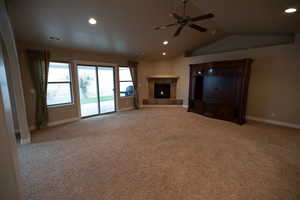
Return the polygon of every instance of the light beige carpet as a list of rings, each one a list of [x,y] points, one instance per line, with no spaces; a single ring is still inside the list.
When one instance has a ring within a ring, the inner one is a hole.
[[[300,200],[300,130],[279,127],[251,122],[242,126],[227,122],[208,118],[177,108],[149,108],[136,111],[131,111],[92,118],[33,133],[33,144],[18,147],[21,163],[21,169],[25,187],[26,200],[196,200]]]

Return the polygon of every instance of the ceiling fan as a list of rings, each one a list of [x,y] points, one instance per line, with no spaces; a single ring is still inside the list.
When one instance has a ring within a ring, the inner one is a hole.
[[[182,1],[184,6],[183,9],[183,15],[181,16],[175,13],[171,13],[171,16],[175,18],[178,21],[175,23],[157,27],[155,27],[155,30],[165,29],[176,25],[180,25],[179,26],[177,30],[174,34],[174,37],[177,37],[181,32],[183,28],[187,25],[191,28],[201,32],[206,32],[207,30],[207,29],[198,25],[194,24],[194,22],[195,22],[212,18],[214,17],[214,14],[210,13],[205,15],[195,17],[191,17],[187,15],[186,14],[186,4],[190,1],[188,0],[180,0]]]

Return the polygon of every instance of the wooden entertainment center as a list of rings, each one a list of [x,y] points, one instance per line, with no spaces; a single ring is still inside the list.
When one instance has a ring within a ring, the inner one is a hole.
[[[190,65],[189,103],[187,111],[202,114],[206,116],[224,120],[231,121],[241,124],[245,123],[246,108],[247,102],[248,86],[249,82],[252,59],[241,59],[243,60],[238,60],[214,62],[199,64],[194,64]]]

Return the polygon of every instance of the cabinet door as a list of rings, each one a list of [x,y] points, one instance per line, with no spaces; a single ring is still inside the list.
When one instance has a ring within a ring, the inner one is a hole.
[[[220,119],[225,120],[231,121],[234,120],[234,110],[233,106],[226,104],[220,104],[219,106],[218,104],[218,109],[216,110],[218,110],[216,114],[216,117]]]
[[[200,100],[194,100],[194,112],[201,114],[204,112],[204,103]]]

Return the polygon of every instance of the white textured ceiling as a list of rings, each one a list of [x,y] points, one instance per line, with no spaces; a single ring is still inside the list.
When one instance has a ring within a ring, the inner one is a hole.
[[[213,36],[210,32],[202,33],[186,28],[178,38],[173,37],[176,27],[165,30],[155,31],[153,27],[175,22],[168,14],[173,11],[180,13],[182,8],[179,0],[61,0],[9,0],[8,4],[9,12],[17,39],[24,42],[50,47],[69,48],[93,52],[118,54],[128,56],[134,56],[138,54],[142,57],[160,58],[163,51],[167,52],[169,56],[175,56],[213,41],[225,35],[236,34],[283,34],[300,32],[300,17],[299,12],[290,16],[283,14],[285,7],[294,6],[300,7],[298,0],[228,0],[224,1],[216,0],[191,0],[188,9],[188,15],[195,16],[211,12],[215,14],[216,18],[197,23],[211,30],[217,30],[217,34]],[[95,26],[89,25],[87,20],[91,17],[95,17],[99,23]],[[49,36],[60,37],[61,41],[48,40]],[[161,45],[163,40],[169,40],[169,45],[165,46]]]

